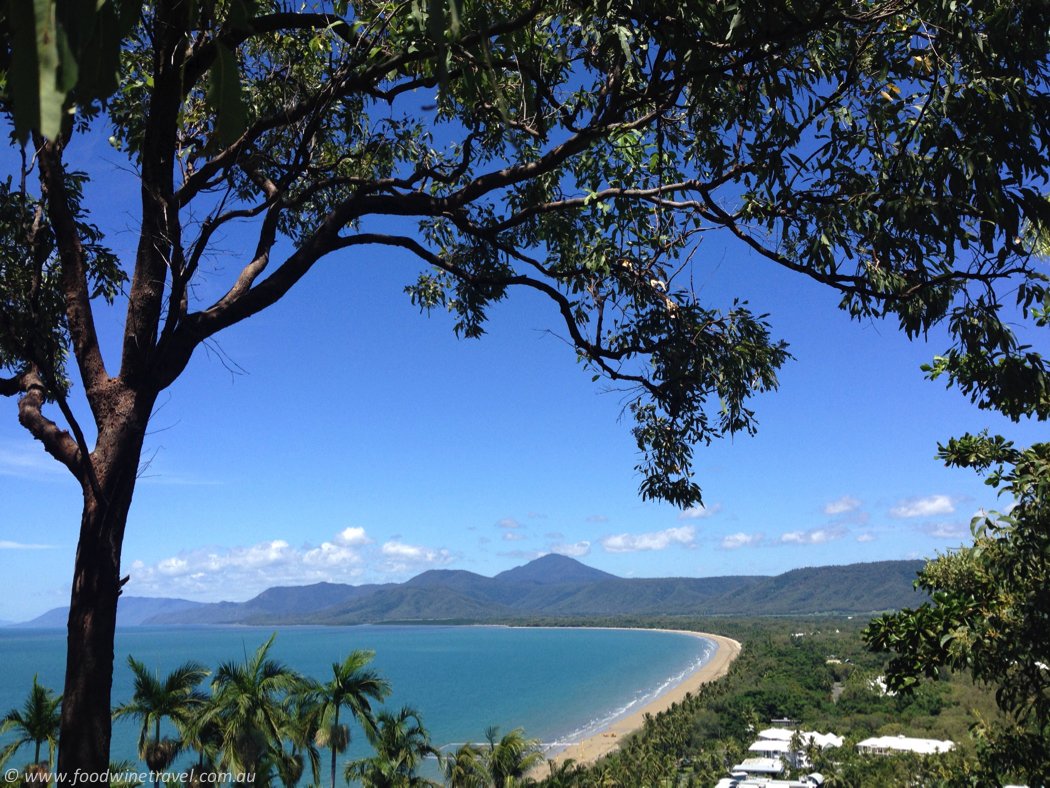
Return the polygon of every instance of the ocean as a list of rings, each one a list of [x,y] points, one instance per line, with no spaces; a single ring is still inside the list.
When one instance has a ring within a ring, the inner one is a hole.
[[[385,704],[393,710],[407,704],[418,710],[435,744],[444,746],[483,741],[488,726],[499,726],[504,733],[519,727],[554,751],[586,737],[643,706],[684,679],[714,655],[714,642],[681,634],[637,630],[376,625],[348,627],[223,627],[181,628],[139,627],[117,630],[113,704],[131,699],[133,677],[125,662],[129,654],[163,676],[191,658],[213,669],[225,661],[242,661],[277,631],[271,654],[299,672],[325,682],[332,677],[331,665],[356,648],[376,651],[373,666],[392,682],[393,692]],[[61,691],[65,658],[65,631],[0,629],[0,715],[24,702],[36,673],[41,684]],[[121,720],[114,724],[112,758],[134,760],[139,723]],[[360,729],[352,728],[348,760],[371,754]],[[17,764],[31,757],[28,748],[14,758]]]

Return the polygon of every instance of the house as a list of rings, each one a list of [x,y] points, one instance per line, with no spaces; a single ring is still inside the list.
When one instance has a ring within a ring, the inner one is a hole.
[[[750,745],[749,752],[760,758],[781,760],[795,768],[807,768],[810,764],[804,750],[812,745],[823,749],[842,746],[843,738],[830,733],[822,734],[814,731],[800,732],[785,729],[771,728],[759,732],[759,740]],[[797,751],[792,749],[791,744],[796,735],[801,739],[802,749]]]
[[[911,752],[925,755],[947,752],[954,748],[954,741],[911,738],[902,735],[888,736],[870,738],[856,744],[858,752],[877,755],[889,755],[904,752]]]
[[[780,780],[737,774],[722,779],[716,784],[716,788],[816,788],[824,783],[824,778],[818,772],[797,780]]]
[[[783,759],[777,758],[770,758],[755,757],[745,759],[740,763],[731,768],[731,774],[762,775],[768,776],[782,773],[785,767]]]

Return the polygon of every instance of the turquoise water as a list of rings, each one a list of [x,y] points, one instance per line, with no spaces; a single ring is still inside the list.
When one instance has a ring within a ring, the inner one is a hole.
[[[280,627],[271,654],[302,673],[324,682],[331,678],[331,663],[342,660],[352,649],[372,649],[377,653],[373,665],[392,682],[393,692],[386,706],[396,708],[408,703],[418,709],[436,745],[482,741],[487,726],[498,725],[505,732],[520,726],[554,750],[581,739],[640,708],[690,674],[714,654],[714,642],[682,634],[629,630],[415,626],[360,626],[356,627]],[[275,629],[250,627],[166,628],[141,627],[117,630],[113,703],[130,699],[133,679],[125,663],[128,653],[163,675],[190,658],[214,668],[222,661],[241,661],[269,638]],[[35,673],[43,685],[61,689],[65,658],[65,635],[61,630],[0,630],[0,714],[23,703]],[[134,759],[138,723],[123,721],[114,724],[112,759]],[[353,729],[348,758],[367,757],[369,750],[360,731]]]

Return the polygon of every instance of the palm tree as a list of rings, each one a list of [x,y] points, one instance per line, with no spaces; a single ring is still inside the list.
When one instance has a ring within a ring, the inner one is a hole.
[[[294,788],[305,769],[305,764],[308,759],[313,779],[312,786],[320,786],[321,761],[318,746],[323,746],[319,740],[324,738],[320,727],[322,707],[314,693],[319,685],[311,679],[301,678],[302,686],[297,692],[286,698],[285,704],[286,712],[285,725],[282,736],[290,742],[292,749],[285,757],[277,762],[278,773],[285,788]]]
[[[184,747],[191,749],[197,753],[199,761],[190,768],[188,778],[186,782],[187,788],[206,788],[215,784],[213,776],[216,772],[222,744],[222,733],[217,720],[211,712],[211,704],[208,704],[203,712],[195,716],[185,728],[180,732]]]
[[[472,743],[467,743],[460,746],[453,754],[446,756],[444,772],[445,782],[448,788],[485,788],[488,776],[485,766],[485,757],[483,751]]]
[[[338,754],[344,752],[350,741],[350,731],[348,725],[340,723],[340,711],[345,707],[366,732],[375,730],[375,722],[369,699],[379,702],[391,694],[390,682],[368,667],[376,653],[370,650],[353,650],[342,663],[333,663],[333,679],[327,683],[313,685],[311,693],[319,707],[319,723],[316,740],[318,745],[329,749],[331,753],[331,788],[336,788],[336,767]]]
[[[38,684],[35,674],[31,691],[21,710],[15,709],[9,710],[0,723],[0,735],[14,731],[17,737],[0,752],[0,768],[8,761],[16,751],[26,744],[35,743],[34,766],[39,765],[41,748],[45,741],[48,745],[48,772],[52,771],[59,733],[61,696],[54,696],[53,691]]]
[[[366,728],[365,732],[375,752],[374,757],[356,760],[348,764],[344,772],[346,781],[360,781],[365,788],[436,788],[439,784],[416,774],[416,769],[426,757],[433,756],[441,758],[441,753],[431,745],[428,732],[423,726],[418,713],[406,705],[396,714],[383,710],[376,717],[377,727],[371,731]]]
[[[544,780],[544,788],[570,788],[578,785],[582,773],[587,771],[572,758],[568,758],[558,764],[554,759],[547,761],[550,773]],[[602,784],[595,779],[594,785]],[[594,773],[597,778],[597,766]]]
[[[486,754],[486,764],[493,788],[512,788],[521,783],[525,775],[544,760],[539,740],[526,738],[523,729],[518,728],[505,735],[497,741],[499,734],[499,727],[491,727],[485,733],[490,746]]]
[[[285,698],[303,693],[303,681],[299,675],[283,664],[268,657],[269,650],[276,636],[275,632],[245,663],[223,663],[216,672],[212,685],[214,694],[206,718],[215,720],[221,732],[220,766],[227,770],[245,774],[248,781],[254,781],[260,765],[265,765],[267,770],[262,782],[268,779],[269,769],[285,757],[282,742],[289,730],[289,714]]]
[[[138,788],[143,782],[137,777],[138,771],[137,764],[129,759],[109,763],[110,780],[108,784],[110,788]]]
[[[145,665],[129,655],[127,661],[135,677],[132,700],[113,709],[113,720],[131,716],[142,720],[138,744],[138,754],[152,772],[159,772],[169,766],[181,749],[182,741],[167,737],[161,738],[161,721],[166,718],[174,724],[181,734],[197,711],[203,707],[208,699],[197,688],[210,672],[198,662],[187,662],[175,669],[162,682],[157,674],[151,674]]]

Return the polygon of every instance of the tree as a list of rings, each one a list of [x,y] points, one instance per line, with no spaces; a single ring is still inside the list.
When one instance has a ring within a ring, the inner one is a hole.
[[[499,738],[499,727],[491,727],[485,732],[489,747],[485,754],[485,765],[489,774],[490,784],[495,788],[516,788],[530,771],[544,760],[539,740],[526,738],[523,729],[518,728]]]
[[[381,701],[391,693],[390,683],[375,671],[367,668],[375,656],[374,652],[369,650],[353,650],[342,663],[333,663],[333,679],[328,683],[316,686],[311,693],[318,705],[318,716],[317,743],[328,748],[331,753],[331,787],[336,788],[336,756],[345,750],[351,739],[348,725],[339,722],[340,710],[346,708],[352,717],[367,731],[375,727],[374,717],[369,700]]]
[[[138,743],[138,754],[152,772],[159,772],[168,767],[178,754],[182,746],[181,733],[191,724],[194,714],[202,710],[208,698],[197,689],[210,672],[202,665],[195,662],[188,662],[177,668],[161,682],[158,676],[151,674],[145,665],[129,655],[127,661],[134,675],[134,692],[131,700],[113,709],[113,720],[131,716],[142,720]],[[166,718],[179,729],[180,739],[161,738],[161,723]]]
[[[217,772],[217,763],[221,756],[222,732],[215,717],[205,712],[194,717],[181,733],[183,744],[197,753],[197,762],[190,769],[187,784],[191,788],[208,788],[214,781],[211,776]]]
[[[282,742],[289,728],[288,712],[285,703],[287,696],[303,693],[304,688],[301,677],[282,663],[269,658],[269,650],[275,638],[276,633],[243,663],[225,662],[216,670],[212,686],[213,690],[212,706],[205,716],[217,722],[222,736],[219,766],[227,771],[249,775],[249,781],[267,782],[272,767],[289,771]]]
[[[856,318],[891,317],[912,337],[943,322],[954,343],[928,370],[1011,416],[1050,414],[1044,361],[1016,340],[998,289],[1016,292],[1019,308],[1041,320],[1049,305],[1044,277],[1030,262],[1023,224],[1045,225],[1050,211],[1039,190],[1048,169],[1047,2],[838,0],[786,4],[538,1],[527,7],[512,2],[342,0],[319,11],[264,2],[161,0],[119,11],[120,87],[102,107],[103,88],[81,90],[67,57],[23,49],[30,27],[50,46],[49,3],[40,0],[41,16],[7,14],[0,23],[6,91],[0,100],[20,131],[35,127],[19,173],[0,189],[0,355],[0,394],[18,397],[18,421],[73,475],[84,496],[72,590],[59,770],[100,772],[108,762],[113,641],[123,539],[146,431],[157,397],[178,378],[202,343],[278,301],[321,260],[378,246],[410,250],[426,268],[408,292],[421,309],[450,308],[460,336],[480,337],[490,305],[521,289],[547,295],[583,365],[615,387],[625,387],[640,453],[641,495],[687,506],[701,501],[691,465],[693,446],[757,427],[749,396],[775,387],[788,350],[742,302],[720,310],[703,306],[681,275],[698,239],[716,229],[782,266],[835,288]],[[102,113],[142,182],[138,245],[131,271],[124,272],[89,219],[70,142]],[[193,284],[219,236],[237,222],[254,233],[251,258],[218,301],[195,308]],[[44,65],[71,112],[56,128],[18,118],[19,74],[40,74]],[[97,302],[121,293],[127,307],[119,370],[103,357],[95,328]],[[102,63],[72,39],[65,7],[59,20],[76,63]],[[94,422],[85,429],[69,405],[74,376]],[[408,96],[420,88],[440,90],[436,113],[418,109]],[[368,221],[399,216],[403,230],[379,233]],[[82,36],[103,23],[87,13]]]
[[[468,742],[460,746],[445,758],[444,779],[448,788],[485,788],[488,776],[485,767],[483,751],[473,744]]]
[[[53,691],[38,684],[36,675],[34,676],[32,688],[21,710],[11,708],[0,722],[0,735],[15,732],[15,738],[0,753],[0,768],[25,744],[35,744],[33,766],[39,765],[41,748],[45,742],[48,746],[48,770],[52,771],[59,732],[61,696],[54,696]]]
[[[975,730],[984,777],[992,781],[1009,776],[1037,786],[1050,780],[1050,641],[1050,444],[1038,444],[1020,451],[1001,438],[984,434],[952,440],[939,453],[949,464],[991,471],[987,481],[1013,499],[1014,506],[1009,516],[991,513],[974,518],[974,545],[929,560],[916,584],[932,598],[915,610],[908,609],[876,619],[865,632],[866,641],[877,650],[895,652],[886,672],[887,686],[901,693],[914,692],[923,676],[934,676],[942,669],[970,672],[974,679],[996,687],[996,702],[1011,720],[1005,728],[980,722]]]
[[[321,706],[311,690],[315,683],[307,677],[302,677],[299,688],[285,700],[286,717],[281,736],[291,744],[291,749],[276,761],[277,774],[285,788],[294,788],[304,773],[308,760],[313,779],[312,786],[319,786],[321,782],[321,762],[319,748],[324,738],[321,734]]]
[[[347,782],[360,781],[364,788],[436,788],[437,784],[418,775],[416,771],[426,757],[441,758],[441,753],[431,745],[428,733],[424,727],[417,711],[405,705],[396,714],[385,710],[381,711],[376,717],[377,724],[374,730],[365,729],[375,753],[372,757],[353,761],[346,766],[344,776]]]

